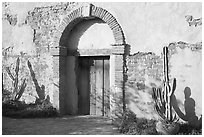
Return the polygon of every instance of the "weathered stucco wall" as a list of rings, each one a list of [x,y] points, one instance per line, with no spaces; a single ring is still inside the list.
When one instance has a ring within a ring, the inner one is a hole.
[[[172,42],[183,41],[189,43],[194,43],[202,41],[202,30],[198,27],[189,27],[186,21],[185,16],[187,15],[191,15],[195,18],[200,18],[202,15],[202,3],[180,3],[134,3],[99,3],[95,2],[94,4],[103,8],[110,12],[117,20],[122,27],[124,31],[127,43],[131,45],[131,53],[136,53],[140,51],[145,52],[149,52],[153,51],[159,55],[162,51],[162,47]],[[53,3],[11,3],[10,10],[12,14],[17,14],[17,20],[18,20],[17,24],[22,24],[26,17],[28,11],[33,10],[34,7],[39,7],[53,5]],[[77,4],[80,5],[81,3]]]
[[[59,25],[63,17],[70,13],[77,4],[73,3],[18,3],[3,3],[2,22],[2,33],[3,31],[2,40],[2,46],[3,58],[2,62],[3,66],[2,68],[3,74],[4,88],[12,91],[13,86],[10,78],[4,68],[12,66],[12,72],[13,74],[17,57],[20,57],[21,62],[19,67],[22,68],[26,71],[20,71],[19,74],[22,83],[21,77],[27,78],[27,86],[23,95],[22,100],[26,99],[25,101],[28,103],[34,102],[36,94],[35,90],[35,86],[33,82],[27,65],[28,59],[32,64],[39,86],[44,85],[46,93],[50,95],[51,102],[53,102],[53,61],[50,49],[53,45],[53,39],[56,29]],[[35,7],[37,6],[41,7],[40,9]],[[5,83],[10,82],[10,85]],[[23,96],[29,96],[29,100],[28,97]]]
[[[187,121],[193,124],[198,125],[199,125],[201,121],[199,121],[201,117],[202,113],[202,60],[202,43],[190,44],[182,42],[177,42],[179,43],[172,43],[170,46],[170,77],[172,78],[176,78],[176,86],[175,95],[177,100],[176,105],[176,110],[182,120]]]
[[[153,118],[157,117],[153,111],[153,102],[151,98],[151,88],[154,86],[160,87],[162,83],[163,75],[162,69],[163,67],[162,46],[168,46],[170,42],[174,44],[169,46],[170,50],[170,79],[175,77],[177,81],[177,85],[175,94],[180,111],[185,113],[185,95],[184,91],[186,87],[190,88],[191,97],[195,102],[195,116],[199,119],[202,112],[201,93],[202,95],[202,58],[202,28],[201,24],[196,26],[194,25],[189,26],[186,16],[191,15],[196,19],[202,18],[202,8],[201,3],[92,3],[95,5],[105,9],[111,13],[115,17],[122,28],[126,38],[126,42],[130,47],[130,51],[131,55],[127,57],[127,80],[125,84],[126,100],[126,105],[140,117]],[[4,86],[7,90],[12,90],[12,82],[5,70],[5,67],[11,67],[13,73],[15,68],[16,57],[20,57],[21,62],[20,69],[20,79],[27,78],[27,86],[22,99],[26,99],[26,102],[33,102],[36,96],[35,87],[31,78],[27,64],[27,59],[31,62],[38,81],[39,85],[45,85],[46,94],[49,94],[52,102],[54,97],[53,88],[53,65],[52,63],[53,59],[51,55],[50,50],[54,42],[58,27],[64,18],[72,11],[84,3],[4,3],[2,15],[2,50],[3,54],[2,67]],[[109,48],[110,44],[115,42],[108,25],[99,20],[93,23],[86,23],[87,29],[81,30],[84,26],[83,22],[74,28],[81,34],[76,33],[70,36],[71,40],[66,43],[68,44],[81,49],[86,48]],[[101,39],[95,39],[96,36]],[[76,35],[78,39],[74,39]],[[183,41],[183,43],[178,41]]]
[[[126,101],[127,107],[134,111],[137,115],[139,117],[143,117],[151,119],[153,118],[157,118],[157,116],[154,111],[153,101],[152,96],[152,87],[158,87],[162,86],[163,66],[163,58],[151,52],[147,53],[140,52],[133,55],[129,56],[127,63],[128,68],[128,72],[127,73],[128,79],[126,83]]]
[[[170,73],[169,71],[170,83],[171,86],[173,82],[173,78],[176,78],[176,88],[174,92],[175,97],[173,97],[173,106],[178,115],[181,119],[181,121],[187,121],[194,125],[198,126],[201,124],[202,106],[202,69],[201,71],[202,65],[202,43],[190,44],[182,42],[171,43],[168,47],[169,51],[169,65]],[[129,56],[127,63],[128,69],[127,75],[128,79],[126,83],[126,102],[128,107],[136,113],[138,117],[153,118],[158,118],[154,110],[154,102],[152,98],[152,87],[158,87],[162,88],[163,84],[163,55],[157,55],[151,52],[145,53],[140,52],[133,55]]]
[[[189,3],[185,2],[175,3],[164,3],[166,2],[158,3],[153,3],[149,2],[141,3],[128,3],[124,2],[122,3],[92,3],[102,7],[106,9],[115,16],[119,23],[122,27],[124,31],[127,43],[131,45],[131,53],[144,52],[150,52],[154,51],[158,56],[162,51],[162,47],[172,42],[183,41],[189,43],[194,43],[202,41],[202,29],[199,27],[189,27],[186,21],[185,16],[187,15],[191,15],[195,18],[202,18],[202,3]]]

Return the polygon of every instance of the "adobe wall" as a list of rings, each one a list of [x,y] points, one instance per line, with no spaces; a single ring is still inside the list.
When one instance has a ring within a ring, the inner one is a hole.
[[[173,78],[176,78],[176,88],[174,92],[175,98],[173,98],[173,105],[175,109],[182,121],[188,121],[194,125],[198,125],[201,124],[201,120],[202,110],[202,69],[202,43],[190,44],[182,42],[171,43],[168,47],[169,49],[169,72],[170,84],[172,87]],[[158,118],[154,110],[152,96],[152,87],[162,87],[164,78],[163,77],[163,55],[157,55],[151,52],[146,53],[142,52],[139,52],[133,55],[130,55],[127,61],[128,70],[127,73],[128,79],[126,83],[126,103],[128,107],[136,113],[138,117],[143,117],[151,119],[154,118]],[[185,96],[190,92],[190,97]],[[191,101],[188,100],[191,99]]]
[[[191,15],[196,19],[202,18],[202,8],[201,3],[114,3],[92,3],[96,6],[104,8],[114,16],[122,28],[126,39],[126,43],[130,46],[130,54],[127,58],[126,62],[127,68],[127,77],[125,81],[126,105],[140,117],[153,118],[158,117],[154,114],[151,96],[151,90],[152,86],[161,86],[163,78],[163,74],[162,70],[163,66],[162,47],[167,46],[171,43],[169,50],[170,50],[169,63],[170,71],[169,75],[171,81],[174,76],[177,80],[177,87],[175,93],[178,105],[182,113],[185,113],[185,96],[184,91],[186,87],[190,87],[191,97],[195,102],[195,113],[199,120],[202,112],[202,105],[201,101],[202,89],[202,28],[201,24],[189,26],[186,16]],[[15,3],[4,3],[2,7],[2,56],[2,67],[4,88],[12,91],[12,82],[5,70],[5,67],[11,67],[13,74],[16,60],[19,55],[21,61],[20,70],[20,79],[27,78],[27,87],[22,99],[28,103],[34,101],[36,96],[35,87],[31,78],[29,70],[27,66],[27,59],[31,62],[35,71],[37,80],[40,85],[45,85],[46,94],[50,95],[52,102],[59,99],[53,92],[53,75],[53,61],[52,54],[50,50],[53,45],[55,38],[55,33],[57,33],[57,29],[64,17],[84,3]],[[109,30],[104,30],[106,34]]]
[[[53,46],[54,35],[58,26],[59,26],[61,19],[72,11],[74,7],[79,4],[73,3],[64,3],[59,4],[47,3],[48,5],[44,3],[3,3],[2,29],[3,34],[2,37],[2,54],[3,56],[2,61],[3,67],[2,65],[3,79],[4,83],[10,83],[8,84],[4,84],[4,88],[11,91],[13,86],[12,87],[12,82],[5,70],[6,67],[11,67],[12,73],[15,74],[14,71],[15,66],[17,57],[20,57],[20,66],[19,79],[27,78],[27,86],[23,95],[22,100],[25,100],[26,103],[34,102],[37,95],[35,91],[35,86],[33,82],[27,65],[28,59],[31,63],[37,79],[39,86],[44,85],[45,87],[46,95],[50,95],[51,102],[53,102],[53,96],[55,96],[53,92],[53,75],[53,61],[52,54],[49,48]],[[38,6],[41,8],[34,8]],[[18,84],[20,85],[22,81]]]

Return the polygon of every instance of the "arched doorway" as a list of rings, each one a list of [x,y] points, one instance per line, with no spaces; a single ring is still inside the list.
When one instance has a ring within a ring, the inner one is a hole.
[[[54,83],[58,83],[60,87],[54,86],[54,105],[59,109],[62,114],[71,114],[75,115],[80,114],[89,114],[110,116],[118,110],[124,107],[124,81],[125,63],[124,59],[125,51],[125,41],[122,29],[114,17],[110,13],[103,9],[90,4],[88,4],[74,11],[66,18],[64,20],[59,28],[62,33],[56,34],[55,45],[59,45],[53,48],[53,61]]]

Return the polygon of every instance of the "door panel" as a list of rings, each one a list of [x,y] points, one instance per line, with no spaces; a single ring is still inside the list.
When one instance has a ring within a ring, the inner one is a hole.
[[[80,57],[79,60],[79,73],[78,80],[79,103],[78,101],[79,107],[79,113],[82,114],[86,114],[88,113],[92,115],[103,115],[108,116],[109,114],[110,109],[109,96],[110,93],[109,88],[109,81],[110,83],[109,76],[109,58],[107,57]]]
[[[103,95],[103,60],[95,60],[95,66],[96,70],[95,68],[96,72],[95,70],[96,74],[96,82],[93,84],[96,84],[96,115],[100,115],[103,114],[103,99],[102,101]]]
[[[110,90],[109,75],[109,60],[104,60],[104,114],[105,116],[109,116],[110,114],[110,97],[109,99],[110,95]]]
[[[90,66],[90,114],[92,115],[96,115],[96,83],[95,85],[96,79],[96,74],[95,70],[96,72],[95,65],[92,66]]]
[[[85,114],[83,115],[89,114],[89,105],[90,107],[89,102],[89,78],[90,80],[89,73],[89,60],[87,59],[81,59],[79,64],[79,68],[78,73],[80,80],[79,78],[78,85],[78,113],[81,114]]]

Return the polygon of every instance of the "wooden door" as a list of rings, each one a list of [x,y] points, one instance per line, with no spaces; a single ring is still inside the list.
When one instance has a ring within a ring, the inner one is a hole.
[[[110,107],[109,98],[109,93],[110,95],[109,88],[109,81],[110,83],[109,76],[109,57],[80,57],[79,65],[80,67],[78,87],[79,97],[79,103],[78,101],[79,106],[79,110],[80,114],[87,114],[87,112],[92,115],[96,115],[109,116]]]
[[[90,69],[89,60],[85,58],[81,58],[79,61],[78,74],[78,80],[77,78],[78,86],[78,114],[83,115],[88,115],[90,110],[89,95],[90,77],[89,73]]]

